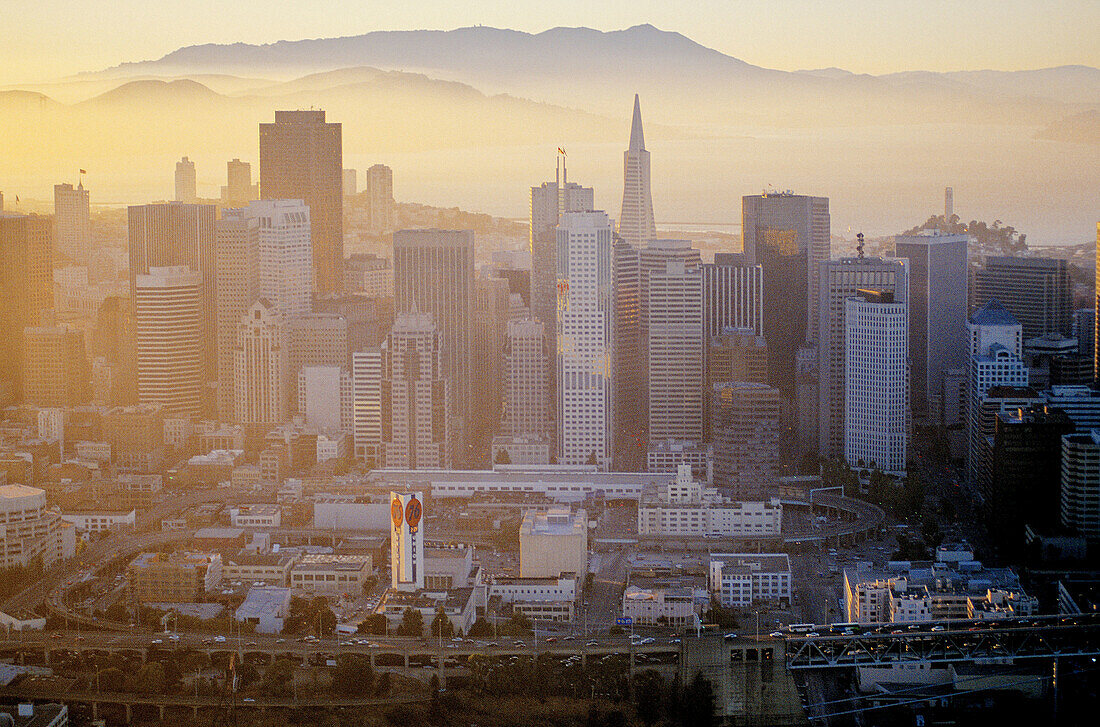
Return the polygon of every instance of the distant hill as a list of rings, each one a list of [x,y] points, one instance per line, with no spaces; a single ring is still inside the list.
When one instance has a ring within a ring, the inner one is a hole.
[[[361,76],[374,70],[422,73],[438,79],[464,82],[488,93],[503,93],[618,116],[634,91],[642,94],[647,118],[668,123],[725,122],[771,125],[886,123],[941,120],[947,111],[975,122],[1042,124],[1092,105],[1100,105],[1100,70],[1081,66],[1010,72],[986,71],[950,73],[913,72],[875,77],[834,68],[794,72],[765,69],[706,47],[681,34],[642,25],[607,33],[586,28],[557,28],[536,34],[481,26],[450,30],[380,31],[357,36],[279,42],[265,45],[211,44],[183,47],[159,59],[124,64],[100,73],[115,75],[224,73],[290,77],[332,71]]]

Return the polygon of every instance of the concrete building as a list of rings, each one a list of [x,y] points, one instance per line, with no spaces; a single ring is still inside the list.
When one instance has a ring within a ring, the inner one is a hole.
[[[353,380],[347,369],[331,366],[304,366],[299,371],[297,383],[297,408],[308,426],[329,431],[353,432]]]
[[[23,402],[28,405],[47,407],[71,407],[88,402],[91,398],[90,366],[86,355],[84,335],[81,331],[65,326],[34,326],[23,329]]]
[[[749,537],[762,538],[778,536],[781,532],[782,518],[782,506],[777,498],[759,502],[729,500],[720,496],[717,490],[693,479],[690,465],[680,464],[676,478],[659,487],[656,498],[645,498],[639,503],[637,513],[637,531],[640,536],[689,536],[697,538],[714,537]]]
[[[491,493],[495,496],[518,498],[543,496],[557,503],[579,503],[590,497],[602,498],[608,501],[640,501],[646,489],[668,480],[665,474],[644,472],[601,472],[596,465],[513,465],[494,464],[493,470],[414,470],[384,469],[371,472],[367,482],[376,487],[389,486],[413,486],[431,492],[432,498],[457,498],[464,499]]]
[[[1037,600],[1025,593],[1015,572],[1007,568],[986,568],[973,558],[973,551],[965,544],[945,543],[938,547],[935,561],[891,561],[882,570],[865,565],[844,571],[846,621],[856,623],[920,622],[970,618],[976,602],[986,601],[992,604],[1010,602],[1014,604],[1009,616],[1029,615],[1037,610]],[[953,560],[945,556],[962,550],[965,559]]]
[[[846,366],[846,322],[847,300],[862,290],[873,290],[892,293],[896,304],[908,304],[908,260],[859,257],[825,261],[819,265],[820,279],[820,291],[817,339],[818,417],[818,437],[819,455],[826,457],[843,457],[845,448]]]
[[[216,209],[213,205],[191,204],[172,202],[128,207],[128,231],[130,290],[135,319],[137,315],[137,276],[152,274],[154,268],[177,268],[185,266],[199,275],[200,317],[202,350],[201,367],[203,381],[217,380],[216,296],[215,247],[216,235]]]
[[[714,464],[714,484],[722,495],[732,499],[745,500],[761,499],[772,492],[778,478],[781,414],[780,390],[764,384],[741,382],[726,382],[714,385],[712,392],[712,441]]]
[[[748,265],[744,254],[728,253],[715,253],[714,262],[702,266],[703,288],[704,336],[711,337],[719,335],[728,328],[750,329],[758,335],[763,335],[763,268],[759,265]]]
[[[340,291],[343,281],[343,224],[342,129],[340,123],[326,123],[324,110],[300,110],[296,111],[275,111],[275,123],[259,124],[260,164],[259,176],[261,199],[266,200],[300,200],[308,207],[314,276],[317,292],[324,294]]]
[[[1028,257],[988,257],[983,268],[973,272],[972,307],[977,310],[994,301],[1004,306],[1022,326],[1022,335],[1025,340],[1051,333],[1070,335],[1072,327],[1073,295],[1068,262],[1063,259]]]
[[[491,445],[491,456],[494,463],[522,465],[546,465],[550,463],[551,456],[553,449],[549,438],[499,436],[493,438]]]
[[[227,581],[242,581],[254,584],[262,582],[266,585],[284,587],[290,584],[290,573],[297,556],[279,553],[253,554],[243,551],[226,557],[223,561],[223,579]]]
[[[648,444],[648,395],[646,385],[648,349],[643,340],[642,323],[641,261],[639,249],[619,236],[612,236],[612,268],[613,308],[611,336],[614,343],[611,353],[613,430],[618,434],[614,441],[611,466],[619,471],[635,471],[642,468],[645,451]]]
[[[89,193],[80,181],[75,189],[70,183],[54,185],[54,231],[55,251],[63,258],[73,262],[82,262],[88,259],[92,238],[90,224],[90,204]]]
[[[127,596],[133,602],[141,603],[174,602],[187,603],[203,601],[207,593],[215,589],[222,581],[222,555],[214,553],[177,552],[170,554],[147,552],[139,555],[127,566],[126,575]]]
[[[819,265],[829,259],[831,247],[829,202],[827,198],[796,195],[791,192],[769,192],[761,195],[745,196],[742,200],[742,229],[744,254],[748,265],[762,266],[764,295],[770,301],[784,301],[783,305],[765,305],[762,332],[768,344],[770,384],[780,390],[786,400],[793,400],[797,349],[805,342],[815,344],[818,336]]]
[[[127,511],[95,510],[72,510],[61,513],[61,520],[70,523],[75,527],[77,534],[105,532],[114,529],[134,528],[136,512],[133,508]]]
[[[486,457],[493,437],[500,428],[504,381],[504,352],[511,311],[510,304],[510,285],[507,279],[490,275],[488,271],[484,270],[475,280],[471,340],[471,361],[478,362],[479,375],[471,379],[471,404],[467,438],[469,447],[476,448],[476,457]]]
[[[502,434],[510,438],[549,438],[551,422],[547,405],[548,379],[548,363],[546,343],[546,326],[542,321],[532,318],[508,321],[506,345],[504,355],[504,397]]]
[[[201,412],[204,353],[203,320],[203,275],[183,266],[150,268],[148,273],[134,276],[134,307],[138,400],[140,404],[161,406],[166,413],[197,415]]]
[[[73,556],[75,549],[75,530],[64,524],[58,512],[46,509],[46,494],[44,490],[19,484],[2,484],[0,488],[0,568],[27,567],[40,560],[44,568]]]
[[[993,403],[985,401],[991,388],[1020,389],[1028,385],[1028,371],[1022,360],[1022,327],[1009,311],[994,301],[972,314],[968,322],[969,350],[969,366],[967,404],[967,480],[976,489],[988,474],[988,440],[993,434],[995,411],[990,410]],[[1008,392],[1007,396],[1019,398],[1022,394]]]
[[[485,586],[489,610],[493,610],[491,605],[496,598],[502,604],[507,604],[514,613],[521,613],[531,620],[562,622],[573,622],[575,605],[579,589],[577,574],[568,574],[564,573],[556,577],[533,578],[495,576]]]
[[[259,265],[253,274],[258,274],[259,284],[258,295],[270,301],[283,318],[290,319],[309,314],[312,310],[312,297],[316,289],[313,223],[314,211],[303,199],[268,199],[265,194],[265,200],[252,202],[234,215],[259,221]]]
[[[623,591],[621,613],[624,618],[630,618],[632,625],[649,626],[661,626],[679,629],[695,625],[698,621],[699,614],[693,590],[685,587],[658,588],[645,588],[631,584]]]
[[[1061,451],[1060,521],[1062,526],[1089,539],[1100,539],[1100,431],[1094,429],[1087,431],[1063,435]]]
[[[682,463],[690,466],[694,478],[709,483],[713,481],[713,446],[690,441],[670,440],[651,442],[647,452],[646,471],[652,473],[662,473],[675,474]]]
[[[394,294],[393,268],[390,259],[372,254],[354,254],[345,259],[345,292],[350,293],[360,293],[367,296],[376,297],[392,298]]]
[[[558,228],[558,264],[557,399],[557,435],[558,461],[564,464],[582,464],[592,461],[604,468],[609,467],[614,450],[615,418],[612,361],[614,304],[611,222],[603,211],[566,213],[562,216]]]
[[[472,395],[471,365],[474,292],[474,233],[470,230],[402,230],[394,233],[394,316],[429,314],[439,337],[443,367],[441,372],[449,383],[446,405],[457,447],[465,463],[465,432],[470,423]]]
[[[399,315],[381,350],[382,368],[381,393],[381,462],[384,467],[409,468],[447,468],[452,465],[453,450],[451,408],[451,380],[447,377],[443,349],[446,344],[428,313]]]
[[[967,305],[967,236],[927,231],[920,235],[895,237],[895,257],[908,259],[911,381],[912,404],[915,417],[939,423],[943,421],[944,373],[948,370],[965,366]]]
[[[791,603],[792,577],[788,554],[715,553],[710,556],[708,571],[708,587],[723,607],[746,608],[762,602],[772,603],[785,608]]]
[[[646,407],[648,437],[650,441],[673,439],[701,442],[703,438],[704,352],[701,263],[698,250],[693,249],[688,241],[668,240],[651,240],[639,250],[641,339],[646,354],[643,382],[647,396]]]
[[[629,145],[624,154],[624,189],[621,213],[618,228],[619,235],[631,245],[640,246],[646,241],[657,237],[652,202],[650,172],[650,154],[645,147],[639,97],[635,95]]]
[[[290,575],[290,587],[295,594],[308,596],[325,595],[332,596],[344,594],[358,596],[364,593],[363,587],[373,570],[373,558],[367,554],[344,555],[324,554],[305,554],[300,557],[292,567]]]
[[[380,164],[374,164],[366,170],[364,192],[367,201],[368,227],[376,235],[386,234],[392,232],[395,226],[395,202],[393,192],[393,173],[390,167]]]
[[[254,504],[243,504],[230,509],[231,524],[235,528],[278,528],[281,524],[281,509],[279,505],[267,503],[258,503]]]
[[[244,600],[234,613],[235,619],[239,622],[251,624],[255,629],[255,633],[270,634],[281,633],[285,620],[290,614],[291,589],[271,586],[253,586]]]
[[[221,204],[224,209],[233,209],[247,206],[250,202],[259,198],[258,184],[252,182],[251,163],[241,161],[238,157],[227,162],[227,185],[221,188]]]
[[[530,307],[532,317],[543,323],[548,364],[546,399],[551,400],[554,396],[555,366],[550,358],[556,350],[558,289],[557,258],[558,250],[556,230],[562,214],[594,210],[594,193],[592,187],[584,187],[568,181],[564,157],[559,156],[555,180],[530,189],[530,246],[531,250],[530,283]]]
[[[283,333],[283,320],[267,299],[260,299],[251,306],[246,315],[239,320],[234,353],[234,387],[235,421],[243,426],[266,430],[285,421],[287,417],[288,362]]]
[[[382,429],[382,354],[380,349],[369,349],[352,353],[352,420],[355,458],[372,468],[379,466],[381,461]]]
[[[890,292],[860,290],[858,296],[846,301],[845,327],[846,367],[845,381],[844,454],[849,466],[875,468],[891,474],[902,474],[907,468],[910,436],[908,307],[905,301],[896,301]]]
[[[259,255],[260,219],[249,215],[246,209],[223,209],[221,218],[216,225],[215,254],[215,316],[218,370],[218,418],[224,421],[235,419],[234,352],[237,345],[237,332],[241,319],[259,297],[260,259]]]
[[[0,211],[0,258],[5,262],[0,267],[0,325],[7,335],[0,337],[0,402],[10,402],[21,393],[22,386],[23,358],[23,337],[16,334],[29,326],[41,324],[41,312],[54,307],[52,221],[48,216],[12,214]]]
[[[573,573],[580,577],[587,573],[588,557],[588,534],[586,513],[583,509],[572,512],[568,507],[555,507],[544,511],[532,510],[526,512],[520,527],[520,576],[524,578],[551,578],[565,572]]]
[[[175,164],[175,202],[192,203],[197,201],[196,171],[194,162],[185,156]]]

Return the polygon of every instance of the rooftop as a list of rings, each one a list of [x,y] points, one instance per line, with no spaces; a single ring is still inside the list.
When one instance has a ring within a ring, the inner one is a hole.
[[[1018,320],[1001,304],[995,300],[991,300],[983,307],[971,315],[969,322],[974,325],[991,326],[1013,326],[1020,325]]]

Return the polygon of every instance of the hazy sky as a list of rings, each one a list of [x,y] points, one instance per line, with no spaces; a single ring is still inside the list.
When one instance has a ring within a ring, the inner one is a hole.
[[[354,35],[377,30],[430,28],[445,29],[480,24],[537,32],[556,26],[587,26],[607,31],[647,22],[663,29],[678,31],[703,44],[758,65],[789,70],[836,66],[859,72],[880,73],[902,70],[1015,69],[1070,64],[1100,65],[1100,0],[707,0],[676,2],[665,0],[477,0],[467,3],[444,0],[79,0],[0,0],[0,84],[51,78],[83,70],[96,70],[125,61],[157,58],[181,46],[211,42],[270,43],[278,40]]]

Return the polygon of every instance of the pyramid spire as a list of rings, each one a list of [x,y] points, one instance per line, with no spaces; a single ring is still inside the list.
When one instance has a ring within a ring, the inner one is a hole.
[[[630,150],[645,150],[644,138],[641,119],[639,95],[635,94],[631,131],[629,147]]]

